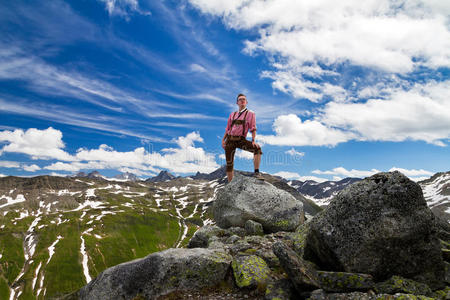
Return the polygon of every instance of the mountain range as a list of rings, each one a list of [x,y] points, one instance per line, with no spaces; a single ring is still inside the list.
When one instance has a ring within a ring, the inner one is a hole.
[[[209,174],[198,173],[188,177],[177,177],[165,171],[145,181],[137,179],[129,174],[116,178],[106,178],[98,172],[79,173],[72,177],[42,176],[27,178],[9,176],[0,178],[0,299],[45,299],[61,296],[79,289],[105,269],[123,262],[142,257],[154,252],[174,247],[183,247],[201,225],[213,224],[210,207],[217,193],[227,182],[225,168],[222,167]],[[263,174],[266,181],[290,193],[303,204],[307,219],[319,212],[323,206],[328,204],[332,196],[345,187],[359,180],[355,178],[347,178],[336,182],[290,181],[268,174]],[[429,205],[434,212],[447,220],[450,212],[449,198],[450,172],[436,174],[429,179],[420,183]],[[252,173],[235,171],[247,176]]]

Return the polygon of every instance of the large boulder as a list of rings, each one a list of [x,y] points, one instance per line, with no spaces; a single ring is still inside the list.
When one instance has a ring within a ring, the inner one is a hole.
[[[231,256],[222,251],[199,248],[193,249],[171,249],[151,254],[144,258],[131,261],[109,268],[104,271],[96,278],[80,290],[78,295],[80,299],[132,299],[139,296],[148,299],[154,299],[158,297],[175,291],[198,290],[207,287],[214,286],[222,282],[225,278],[230,266],[232,260]]]
[[[339,193],[325,210],[314,217],[309,224],[309,228],[306,240],[304,258],[313,261],[323,269],[370,274],[377,280],[384,280],[394,275],[399,275],[426,283],[433,287],[437,288],[441,286],[444,278],[444,264],[442,258],[439,241],[436,237],[435,221],[433,214],[426,204],[420,186],[399,172],[395,171],[388,173],[379,173],[350,186]]]
[[[226,228],[233,226],[244,227],[247,220],[252,220],[261,224],[265,232],[292,231],[299,225],[304,222],[303,204],[286,191],[277,188],[270,183],[236,173],[232,181],[219,191],[213,206],[214,219],[219,227]]]

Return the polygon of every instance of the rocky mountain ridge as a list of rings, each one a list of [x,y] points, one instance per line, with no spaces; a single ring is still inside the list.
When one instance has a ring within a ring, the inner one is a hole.
[[[110,181],[98,176],[82,177],[39,176],[28,178],[8,176],[0,179],[0,274],[0,299],[45,299],[59,296],[84,285],[106,268],[168,248],[185,246],[196,230],[201,226],[214,223],[210,210],[214,198],[219,189],[223,187],[223,178],[212,180],[185,178],[176,178],[165,182],[125,181]],[[304,201],[310,215],[321,210],[284,182],[279,182],[299,201]],[[267,175],[268,180],[276,181],[279,179]]]
[[[9,299],[13,292],[13,299],[50,298],[72,291],[74,286],[80,287],[108,267],[172,247],[182,247],[187,245],[194,232],[201,226],[215,224],[212,214],[212,207],[215,197],[226,181],[224,170],[219,169],[208,175],[215,180],[187,178],[181,177],[162,182],[126,181],[108,181],[101,177],[73,177],[41,176],[26,178],[9,176],[0,178],[0,273],[4,274],[0,279],[0,298]],[[321,210],[313,201],[306,199],[287,181],[275,176],[263,174],[266,182],[289,193],[303,205],[303,211],[306,219],[310,219]],[[440,193],[446,193],[448,185],[444,179],[448,172],[438,174],[425,183]],[[60,265],[70,266],[70,273],[61,270]],[[237,174],[250,175],[252,173],[236,171]],[[236,291],[239,295],[244,296],[240,291]],[[111,249],[123,249],[118,252]]]
[[[302,218],[303,208],[291,195],[279,190],[270,183],[237,174],[232,182],[219,191],[213,205],[213,217],[220,226],[205,225],[189,240],[188,249],[169,249],[106,270],[86,286],[67,297],[71,299],[103,299],[107,297],[129,299],[183,299],[187,297],[201,299],[234,299],[238,298],[267,299],[446,299],[450,296],[450,278],[448,258],[450,231],[447,224],[443,225],[438,222],[424,200],[420,186],[398,172],[376,174],[344,189],[326,209],[305,222]]]

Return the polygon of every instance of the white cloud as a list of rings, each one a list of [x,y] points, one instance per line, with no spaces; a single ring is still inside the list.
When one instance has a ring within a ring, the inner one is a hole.
[[[51,170],[65,171],[72,172],[78,171],[81,169],[82,169],[78,163],[70,163],[56,162],[52,164],[44,167],[44,169]]]
[[[24,165],[22,166],[24,170],[30,172],[34,172],[41,169],[38,165],[34,164],[30,165]]]
[[[325,0],[321,1],[271,0],[226,1],[216,0],[188,0],[192,5],[204,13],[222,18],[225,26],[238,30],[247,30],[258,34],[257,38],[245,42],[244,52],[251,55],[262,53],[268,56],[275,70],[263,71],[261,76],[272,78],[274,88],[299,98],[305,98],[314,102],[320,101],[327,92],[333,97],[341,98],[346,95],[338,87],[330,89],[324,82],[311,80],[307,77],[324,78],[337,70],[339,65],[348,65],[368,68],[386,73],[407,74],[424,67],[434,69],[450,66],[450,29],[448,25],[450,12],[450,6],[444,1],[426,1],[422,0],[406,1],[375,0],[361,1],[356,0],[342,1]]]
[[[144,147],[137,147],[132,151],[117,151],[106,144],[102,144],[96,149],[79,148],[73,156],[63,150],[64,144],[61,131],[49,127],[44,130],[33,128],[27,130],[17,129],[13,131],[0,131],[0,141],[10,142],[0,149],[0,154],[4,152],[21,153],[28,155],[33,159],[60,160],[42,168],[48,170],[74,172],[84,169],[113,169],[128,168],[140,171],[142,175],[151,175],[158,172],[160,167],[176,173],[210,172],[219,167],[213,154],[207,153],[203,148],[194,146],[197,141],[203,143],[203,139],[198,132],[191,132],[185,136],[181,136],[174,140],[178,147],[168,148],[163,149],[159,152],[147,152]],[[0,167],[15,168],[20,168],[32,172],[42,169],[37,164],[28,165],[10,161],[0,161]]]
[[[303,181],[312,180],[318,182],[324,182],[329,180],[327,179],[314,176],[302,176],[297,173],[293,172],[281,171],[274,174],[274,175],[282,177],[289,180],[296,180]]]
[[[294,148],[290,148],[292,149],[285,151],[285,153],[290,155],[293,156],[298,156],[303,157],[305,153],[303,152],[299,152],[294,149]]]
[[[0,161],[0,167],[9,168],[20,168],[20,164],[19,162],[11,161]]]
[[[33,172],[37,170],[41,170],[39,166],[35,164],[29,165],[23,164],[19,162],[13,161],[0,161],[0,167],[7,168],[19,168],[29,172]]]
[[[191,64],[190,67],[191,71],[196,72],[204,73],[208,71],[202,66],[198,64]]]
[[[120,152],[105,144],[101,144],[97,149],[91,149],[79,148],[75,156],[75,161],[70,163],[56,162],[43,168],[43,169],[75,172],[84,169],[102,169],[133,170],[142,175],[152,175],[159,172],[159,168],[168,170],[175,173],[188,173],[200,171],[206,173],[211,172],[219,167],[215,160],[214,155],[206,152],[203,148],[195,147],[194,142],[203,142],[202,138],[198,132],[192,132],[184,136],[179,136],[174,142],[179,146],[176,148],[165,148],[158,152],[148,152],[142,147],[137,148],[132,151]]]
[[[69,176],[67,175],[69,174],[55,173],[57,172],[52,172],[48,175],[52,176],[65,177]]]
[[[355,136],[351,133],[348,133],[341,130],[326,126],[315,120],[307,120],[303,122],[299,117],[293,114],[283,115],[277,117],[274,122],[272,127],[276,134],[274,135],[259,135],[258,139],[267,144],[276,145],[282,145],[303,146],[307,145],[314,146],[333,146],[339,143],[348,141]]]
[[[137,176],[143,176],[152,177],[157,175],[157,173],[151,172],[143,171],[140,169],[124,167],[120,168],[117,170],[124,173],[126,172],[131,173]]]
[[[352,169],[353,170],[348,170],[343,167],[338,167],[331,170],[323,171],[318,170],[314,170],[310,173],[321,175],[334,175],[348,177],[353,177],[362,178],[367,177],[380,172],[379,170],[375,169],[373,169],[369,171],[358,170]]]
[[[389,172],[398,171],[409,177],[414,177],[427,175],[429,177],[425,177],[428,178],[434,174],[435,173],[421,169],[418,170],[414,169],[409,170],[407,169],[394,167],[390,169]]]
[[[362,178],[371,176],[382,171],[375,169],[367,170],[359,170],[351,169],[353,170],[348,170],[343,167],[338,167],[331,170],[324,171],[318,170],[314,170],[310,173],[321,175],[334,175],[333,180],[340,180],[344,177],[351,177]],[[408,169],[393,167],[387,171],[389,172],[398,171],[402,173],[406,176],[412,180],[417,181],[427,179],[434,174],[433,173],[422,169],[418,170],[414,169]]]
[[[99,1],[104,3],[106,9],[111,16],[119,16],[129,20],[129,18],[130,14],[135,12],[140,14],[147,15],[151,15],[151,13],[147,11],[142,11],[139,7],[139,5],[138,0],[99,0]]]
[[[8,175],[2,174],[0,174],[0,179],[2,177],[6,177]]]
[[[10,152],[27,154],[33,159],[56,159],[68,161],[75,160],[72,156],[63,150],[62,150],[65,146],[62,140],[62,132],[51,127],[44,130],[40,130],[35,128],[28,128],[25,132],[21,129],[17,129],[13,131],[4,130],[0,132],[0,141],[4,141],[9,142],[9,144],[0,149],[0,154],[4,152]]]
[[[331,102],[326,105],[317,119],[322,124],[339,128],[355,133],[357,140],[388,141],[420,140],[429,143],[445,147],[443,140],[450,139],[450,81],[437,83],[433,82],[423,85],[417,84],[407,91],[399,90],[392,92],[388,99],[372,99],[364,103],[341,103]]]
[[[272,126],[276,135],[260,135],[259,139],[267,144],[301,146],[305,145],[314,146],[333,146],[350,140],[365,141],[390,141],[399,142],[409,140],[422,141],[439,146],[446,146],[446,142],[450,137],[450,81],[443,82],[430,82],[426,84],[415,84],[408,90],[398,89],[389,91],[390,94],[378,99],[371,99],[363,103],[349,103],[332,101],[326,104],[312,119],[303,121],[297,116],[293,114],[277,116]],[[367,94],[374,92],[367,90]]]

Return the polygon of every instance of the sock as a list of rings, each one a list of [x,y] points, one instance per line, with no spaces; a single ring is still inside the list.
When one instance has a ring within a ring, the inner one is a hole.
[[[259,169],[255,169],[254,173],[259,173]]]

